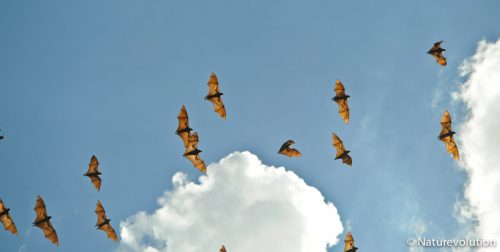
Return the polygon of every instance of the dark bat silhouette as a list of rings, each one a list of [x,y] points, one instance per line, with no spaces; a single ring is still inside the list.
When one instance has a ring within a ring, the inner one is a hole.
[[[175,133],[181,138],[184,144],[184,147],[187,147],[188,143],[188,139],[190,135],[190,131],[192,130],[189,126],[189,120],[187,111],[184,105],[183,105],[177,117],[178,119],[178,127]]]
[[[350,96],[345,93],[345,89],[341,81],[337,79],[336,82],[334,90],[336,94],[332,99],[334,101],[338,104],[339,108],[339,113],[342,118],[347,125],[349,122],[349,112],[348,99]]]
[[[453,136],[455,133],[452,129],[451,125],[452,125],[451,117],[448,111],[445,111],[442,117],[441,122],[441,131],[438,137],[438,139],[444,142],[446,146],[447,151],[451,154],[452,154],[455,160],[459,160],[459,152],[458,147],[455,141]]]
[[[341,140],[335,133],[332,133],[333,145],[335,147],[337,154],[336,152],[336,156],[335,160],[340,159],[342,159],[342,162],[350,166],[352,166],[352,159],[349,155],[350,151],[345,148],[342,141]]]
[[[352,235],[351,232],[348,232],[344,241],[345,245],[344,248],[344,252],[356,252],[357,249],[359,249],[354,246],[354,240]]]
[[[298,150],[294,148],[290,148],[291,145],[296,143],[292,140],[288,140],[283,144],[282,145],[278,153],[290,157],[300,157],[301,155],[301,154]]]
[[[6,208],[2,200],[0,198],[0,221],[1,221],[3,225],[5,230],[9,231],[13,234],[18,235],[17,229],[11,216],[9,212],[11,210],[8,208]]]
[[[51,242],[57,246],[59,246],[59,243],[56,231],[55,230],[50,221],[51,217],[47,215],[46,207],[43,200],[40,196],[38,196],[36,202],[35,208],[34,209],[36,214],[36,218],[32,226],[36,226],[42,230],[46,238],[51,241]]]
[[[223,244],[220,250],[220,252],[227,252],[225,247]]]
[[[437,63],[443,66],[446,66],[447,64],[446,59],[442,54],[443,51],[447,51],[445,49],[441,47],[441,43],[444,41],[441,41],[434,43],[434,45],[427,53],[431,55],[435,58]]]
[[[97,190],[98,191],[100,190],[101,184],[101,177],[100,179],[99,175],[103,174],[99,172],[99,163],[96,157],[93,154],[90,161],[88,171],[83,175],[90,178],[92,183]]]
[[[195,168],[199,169],[200,170],[205,173],[206,173],[206,166],[204,162],[200,157],[199,155],[202,151],[197,148],[198,140],[198,136],[197,132],[196,132],[189,136],[189,138],[188,145],[183,156],[190,160]]]
[[[4,139],[4,136],[0,135],[0,140]],[[1,132],[1,128],[0,130]]]
[[[96,207],[95,212],[97,215],[97,223],[95,226],[106,233],[108,238],[114,241],[118,241],[118,238],[115,231],[111,225],[110,223],[110,219],[107,218],[106,215],[105,211],[100,201],[98,201]]]
[[[221,96],[224,94],[219,91],[219,86],[217,78],[217,76],[212,71],[210,78],[208,82],[209,89],[209,93],[205,97],[205,99],[210,101],[214,106],[214,111],[221,117],[225,120],[226,118],[226,111]]]

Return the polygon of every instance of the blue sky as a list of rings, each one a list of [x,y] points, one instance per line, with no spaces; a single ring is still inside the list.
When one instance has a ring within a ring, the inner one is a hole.
[[[43,196],[60,238],[62,251],[111,251],[117,246],[95,230],[95,204],[100,198],[116,229],[121,220],[141,210],[151,211],[157,207],[156,199],[171,186],[172,174],[184,170],[193,179],[200,175],[182,155],[184,148],[174,132],[177,126],[176,116],[181,106],[185,104],[191,118],[190,123],[199,133],[202,156],[207,163],[216,162],[233,151],[249,150],[269,165],[285,166],[316,188],[337,207],[345,228],[348,223],[359,247],[366,251],[406,251],[406,239],[415,235],[406,226],[414,218],[427,224],[426,234],[446,238],[454,236],[460,227],[453,215],[453,205],[462,193],[466,177],[436,138],[440,129],[439,121],[444,110],[448,108],[459,124],[465,110],[451,104],[449,94],[456,88],[457,68],[464,59],[472,55],[480,39],[496,40],[500,35],[500,2],[496,1],[255,1],[0,1],[0,126],[5,139],[0,142],[0,197],[9,207],[20,232],[19,238],[0,231],[0,251],[52,251],[53,247],[38,230],[32,228],[36,195]],[[227,110],[227,121],[221,120],[203,98],[208,90],[206,83],[211,71],[217,73]],[[351,120],[349,125],[344,125],[331,99],[336,78],[343,81],[350,98]],[[349,168],[334,160],[331,131],[338,134],[352,152],[353,167]],[[97,193],[83,175],[93,154],[99,158],[103,175],[102,191]],[[448,66],[441,68],[426,52],[437,40],[443,40]],[[291,160],[276,153],[281,144],[293,138],[303,157]],[[340,245],[328,251],[341,251]]]

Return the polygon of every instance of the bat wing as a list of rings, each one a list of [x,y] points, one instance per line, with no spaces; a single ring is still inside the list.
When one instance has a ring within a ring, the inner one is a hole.
[[[95,156],[94,154],[91,158],[89,165],[88,173],[92,173],[100,171],[99,170],[98,165],[99,167],[99,163],[96,157]]]
[[[223,244],[220,250],[220,252],[227,252],[225,247]]]
[[[452,136],[447,139],[446,144],[447,151],[451,154],[452,154],[455,160],[459,160],[459,152],[458,147],[453,137]]]
[[[281,154],[285,155],[289,157],[300,157],[301,155],[301,154],[298,150],[294,148],[290,148],[291,145],[295,143],[294,142],[293,140],[288,140],[282,145],[278,153]]]
[[[38,225],[38,226],[43,232],[46,238],[51,241],[51,242],[57,246],[59,246],[58,236],[57,235],[56,231],[49,220],[45,221],[47,222],[43,222]]]
[[[212,72],[208,82],[209,90],[208,96],[213,95],[219,92],[219,88],[218,81],[216,74]]]
[[[334,90],[336,94],[336,96],[341,96],[346,95],[345,93],[345,89],[343,84],[340,80],[336,80],[335,86]]]
[[[437,63],[442,66],[446,66],[447,64],[446,58],[443,55],[442,57],[442,53],[440,53],[437,59]]]
[[[2,214],[0,214],[0,220],[2,223],[5,229],[6,230],[11,232],[12,233],[17,235],[18,234],[17,229],[14,223],[12,218],[8,212],[5,213],[3,212],[7,210],[2,200],[0,198],[0,213],[4,213]]]
[[[443,114],[441,121],[441,130],[440,135],[446,134],[452,130],[451,125],[452,127],[452,122],[450,114],[448,111],[445,111]]]
[[[95,212],[97,216],[97,224],[95,225],[98,225],[106,221],[106,216],[105,211],[100,201],[99,200],[96,206]]]
[[[190,133],[189,131],[178,132],[184,129],[189,129],[189,119],[187,111],[184,105],[183,105],[177,117],[178,119],[178,127],[176,132],[182,140],[183,142],[185,147],[187,146],[188,140]]]
[[[342,159],[342,162],[350,166],[352,166],[352,159],[348,153],[346,153]]]
[[[199,155],[189,155],[185,157],[190,160],[195,168],[198,169],[203,172],[206,173],[206,166],[203,160],[201,159]]]
[[[91,176],[90,178],[92,183],[97,190],[98,191],[100,191],[101,184],[101,180],[99,176]]]
[[[349,121],[349,111],[348,100],[346,99],[342,99],[340,100],[334,101],[338,104],[339,108],[339,113],[342,118],[347,125]]]
[[[188,139],[188,143],[186,147],[185,154],[186,154],[198,148],[197,147],[197,146],[199,139],[197,132],[191,134]]]
[[[225,107],[224,105],[221,97],[218,97],[214,102],[214,99],[210,99],[210,100],[214,105],[214,110],[219,116],[225,120],[226,118],[226,112]]]
[[[335,147],[336,151],[337,152],[336,157],[338,157],[343,154],[346,150],[341,139],[334,133],[332,133],[333,146]]]
[[[46,207],[43,200],[40,196],[38,196],[36,202],[34,210],[35,210],[36,216],[35,222],[37,222],[47,217]]]
[[[114,241],[118,241],[118,238],[115,231],[111,225],[108,224],[101,226],[99,229],[105,232],[106,233],[108,238]]]

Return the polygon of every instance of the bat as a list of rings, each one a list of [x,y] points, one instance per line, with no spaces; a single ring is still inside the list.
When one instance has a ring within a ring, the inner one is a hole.
[[[88,171],[83,175],[89,177],[92,183],[97,190],[98,191],[100,190],[101,184],[101,178],[98,176],[102,174],[103,173],[100,173],[98,169],[99,163],[96,157],[93,154],[90,161]]]
[[[59,243],[56,231],[55,230],[50,221],[52,217],[47,215],[46,207],[43,200],[40,196],[38,196],[36,202],[35,208],[34,209],[36,214],[36,218],[32,226],[36,226],[42,230],[46,238],[52,242],[54,244],[59,247]]]
[[[283,144],[278,152],[280,154],[285,155],[289,157],[300,157],[301,155],[301,154],[298,150],[294,148],[290,148],[291,145],[296,143],[292,140],[288,140]]]
[[[3,140],[4,138],[4,136],[0,135],[0,140]],[[1,132],[1,128],[0,130]]]
[[[348,99],[350,96],[345,93],[345,89],[341,81],[337,79],[336,81],[334,90],[336,94],[332,99],[332,100],[338,104],[339,108],[339,113],[342,118],[347,125],[349,122],[349,112]]]
[[[205,173],[206,173],[206,166],[204,162],[200,157],[199,155],[202,151],[197,148],[198,140],[198,136],[197,132],[196,132],[189,136],[188,146],[187,146],[184,154],[182,155],[191,161],[194,167],[200,170]]]
[[[442,66],[446,66],[447,64],[446,59],[442,54],[443,51],[447,51],[445,49],[441,47],[441,43],[444,41],[441,41],[434,43],[434,45],[427,53],[433,56],[436,60],[436,62]]]
[[[214,111],[221,117],[225,120],[226,120],[226,111],[221,96],[224,94],[219,91],[219,86],[217,78],[217,76],[212,71],[210,78],[208,82],[209,89],[209,93],[205,97],[204,99],[210,101],[214,106]]]
[[[220,250],[220,252],[227,252],[225,247],[223,244]]]
[[[459,152],[458,147],[455,141],[453,136],[456,132],[452,131],[451,125],[452,125],[451,117],[448,111],[445,111],[442,117],[441,122],[441,131],[438,137],[438,139],[444,142],[446,146],[447,152],[453,155],[454,160],[459,160]]]
[[[358,248],[357,249],[354,245],[354,240],[352,235],[351,232],[348,232],[344,241],[345,245],[344,248],[344,252],[355,252]]]
[[[336,152],[336,156],[335,160],[340,159],[342,160],[342,162],[350,166],[352,166],[352,159],[349,155],[350,151],[346,149],[341,140],[335,133],[332,133],[333,145],[335,147],[337,154]]]
[[[95,212],[97,215],[97,223],[95,226],[106,233],[108,238],[114,241],[118,241],[118,238],[115,231],[111,225],[110,224],[110,219],[107,218],[106,215],[105,211],[100,201],[98,200]]]
[[[181,138],[184,144],[184,147],[187,147],[188,143],[188,139],[190,135],[190,131],[193,129],[189,127],[189,123],[188,120],[189,120],[187,111],[184,105],[181,108],[179,113],[177,117],[178,119],[178,127],[175,133]]]
[[[0,220],[2,223],[4,227],[4,229],[12,233],[13,234],[18,235],[18,232],[13,220],[10,214],[9,213],[10,209],[5,207],[5,206],[2,200],[0,198]]]

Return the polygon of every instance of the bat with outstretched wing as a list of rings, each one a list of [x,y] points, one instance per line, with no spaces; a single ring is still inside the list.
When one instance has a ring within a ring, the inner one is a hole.
[[[214,111],[221,117],[225,120],[226,118],[226,111],[221,96],[224,94],[219,91],[219,84],[217,78],[217,76],[212,72],[209,80],[207,84],[208,84],[209,88],[209,92],[205,98],[207,100],[211,102],[214,106]]]
[[[447,51],[445,49],[441,47],[441,43],[444,41],[435,42],[433,46],[427,53],[433,56],[436,60],[436,62],[442,66],[446,66],[447,64],[446,59],[442,54],[443,51]]]
[[[110,219],[107,218],[106,215],[105,211],[100,201],[98,201],[96,207],[95,212],[97,215],[97,224],[95,225],[97,229],[104,231],[106,233],[108,238],[114,241],[118,241],[118,238],[115,231],[111,225],[110,224]]]
[[[100,190],[101,184],[101,178],[98,176],[102,174],[98,169],[99,169],[99,163],[96,157],[93,154],[90,161],[88,171],[83,175],[89,177],[92,183],[97,190],[98,191]]]
[[[179,113],[177,117],[178,119],[178,127],[175,133],[181,138],[184,144],[184,147],[187,147],[188,143],[188,139],[190,135],[190,131],[193,129],[189,127],[189,120],[187,111],[184,105],[181,108]]]
[[[197,148],[198,140],[198,136],[197,132],[196,132],[189,136],[188,146],[187,146],[184,154],[182,155],[191,161],[194,167],[200,170],[205,173],[206,173],[206,166],[204,162],[200,157],[199,155],[202,151]]]
[[[452,154],[455,160],[459,160],[459,152],[458,147],[455,141],[453,136],[455,133],[452,129],[451,125],[452,125],[451,117],[448,111],[445,111],[442,117],[441,122],[441,131],[438,137],[438,139],[444,142],[446,146],[447,151],[451,154]]]
[[[46,207],[43,200],[40,196],[38,196],[36,202],[35,207],[34,209],[36,214],[36,218],[32,226],[36,226],[42,230],[46,238],[51,241],[51,242],[57,246],[59,246],[59,243],[56,231],[55,230],[50,221],[51,217],[47,215]]]
[[[347,125],[349,122],[349,112],[348,99],[350,96],[346,94],[345,89],[343,83],[339,80],[337,79],[336,81],[334,90],[336,94],[336,95],[331,99],[338,104],[339,108],[339,113],[342,118]]]
[[[301,155],[301,154],[297,149],[289,147],[293,144],[295,144],[296,143],[292,140],[288,140],[283,144],[278,152],[280,154],[285,155],[289,157],[300,157]]]
[[[333,145],[335,147],[336,151],[336,156],[335,160],[340,159],[342,160],[342,162],[350,166],[352,166],[352,159],[349,155],[350,151],[346,149],[341,140],[335,133],[332,133]]]
[[[220,250],[220,252],[227,252],[225,247],[223,244]]]
[[[9,212],[11,210],[8,208],[6,208],[2,200],[0,198],[0,220],[2,223],[4,227],[4,229],[12,233],[13,234],[18,235],[17,229],[11,216]]]

